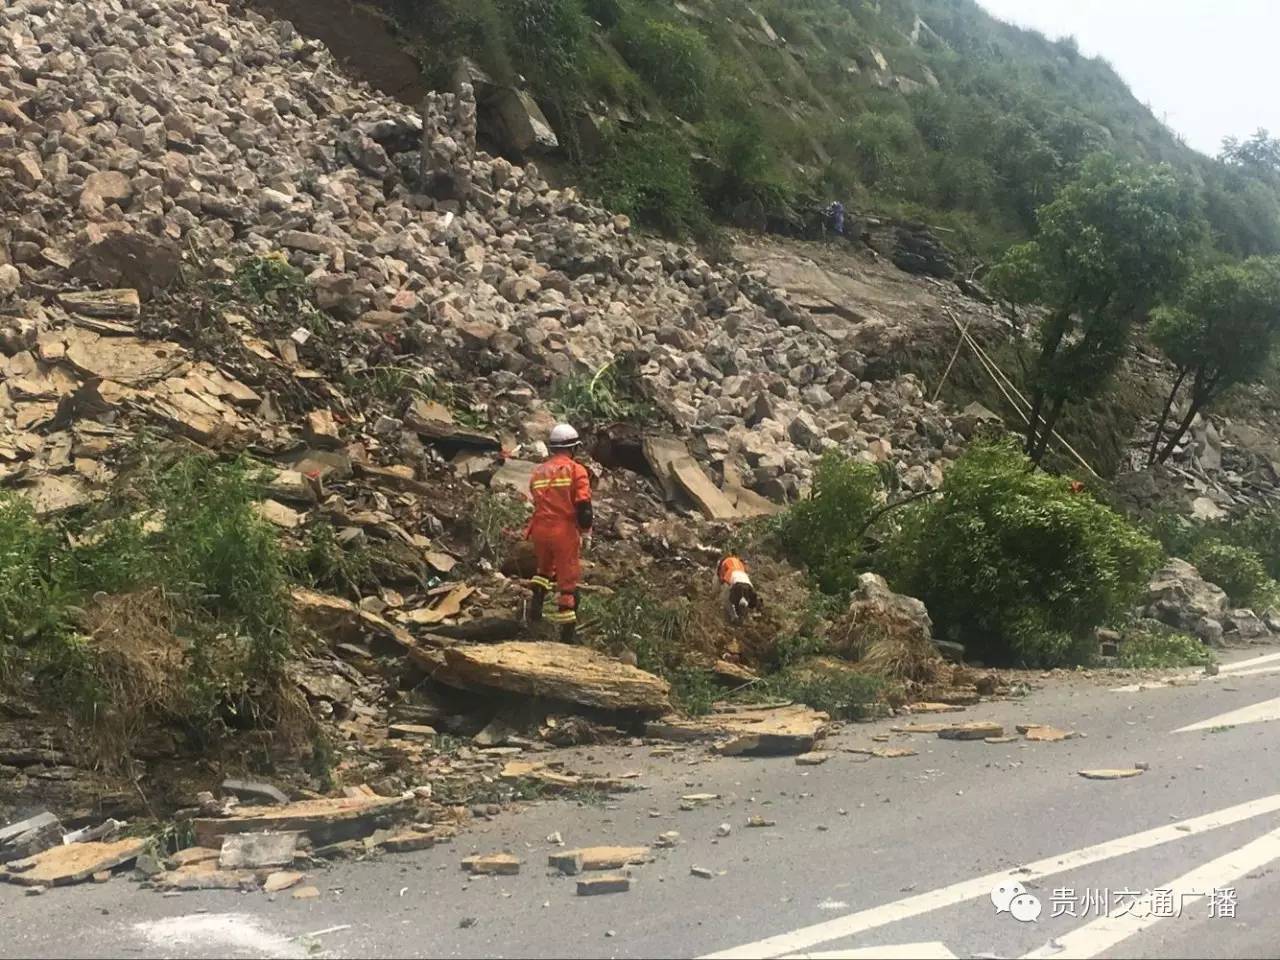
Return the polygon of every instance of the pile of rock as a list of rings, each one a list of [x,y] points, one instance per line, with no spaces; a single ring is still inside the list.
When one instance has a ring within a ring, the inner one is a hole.
[[[749,486],[775,498],[796,495],[822,450],[841,447],[870,460],[896,460],[910,489],[935,484],[949,426],[912,379],[868,381],[864,358],[836,343],[761,275],[732,264],[713,266],[689,248],[635,237],[627,221],[581,199],[573,189],[552,189],[532,165],[522,168],[476,151],[473,90],[430,95],[420,117],[348,81],[323,47],[300,38],[288,23],[229,17],[224,7],[204,0],[118,0],[105,4],[19,0],[0,10],[0,194],[18,215],[0,238],[0,292],[11,297],[12,335],[27,343],[65,321],[44,311],[44,292],[79,281],[137,289],[144,303],[177,277],[179,249],[234,257],[280,250],[305,271],[322,307],[340,323],[360,323],[376,337],[402,337],[475,357],[483,373],[473,384],[476,394],[530,423],[551,379],[594,370],[622,355],[639,356],[639,371],[661,410],[680,428],[704,435],[715,459],[737,466]]]
[[[1231,608],[1225,591],[1215,584],[1205,581],[1193,565],[1181,559],[1172,558],[1152,576],[1141,614],[1196,636],[1209,645],[1226,641],[1247,642],[1270,639],[1280,625],[1280,618],[1268,610],[1261,618],[1249,608]]]

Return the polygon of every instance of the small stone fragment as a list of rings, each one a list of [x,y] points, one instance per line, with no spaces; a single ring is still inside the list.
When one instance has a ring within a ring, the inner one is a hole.
[[[795,757],[795,763],[798,765],[819,765],[825,763],[830,757],[830,752],[825,752],[815,751],[801,754]]]
[[[513,854],[503,852],[469,857],[462,861],[462,867],[474,875],[514,875],[519,873],[521,863],[520,859]]]
[[[598,877],[586,878],[577,881],[577,896],[584,896],[628,892],[631,887],[632,878],[624,875],[606,875]]]
[[[712,879],[714,875],[713,871],[707,868],[696,866],[691,866],[690,871],[693,876],[695,876],[706,879]]]
[[[1079,776],[1093,780],[1115,780],[1135,777],[1144,772],[1142,768],[1136,767],[1129,769],[1096,769],[1079,771]]]
[[[295,890],[292,894],[292,898],[296,900],[305,900],[316,899],[320,897],[320,891],[314,886],[307,886]]]

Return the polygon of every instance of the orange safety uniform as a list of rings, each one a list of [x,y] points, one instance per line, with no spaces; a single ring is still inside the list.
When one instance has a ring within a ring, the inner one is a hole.
[[[554,581],[558,592],[557,613],[546,618],[562,624],[576,624],[577,590],[581,575],[580,552],[580,532],[588,531],[591,525],[589,472],[566,452],[557,452],[535,469],[530,482],[530,494],[535,508],[526,533],[533,544],[537,563],[537,575],[532,582],[549,593]]]
[[[735,556],[730,555],[725,557],[720,561],[717,571],[719,579],[723,584],[730,585],[734,582],[733,573],[740,573],[746,576],[747,570],[745,564],[742,560]]]

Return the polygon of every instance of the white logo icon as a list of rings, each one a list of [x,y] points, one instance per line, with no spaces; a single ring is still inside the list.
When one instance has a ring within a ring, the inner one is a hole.
[[[1011,900],[1009,910],[1014,919],[1023,923],[1036,921],[1042,912],[1042,906],[1038,898],[1031,894],[1024,893]]]
[[[1042,910],[1042,905],[1037,897],[1027,892],[1020,882],[1007,880],[995,885],[990,896],[997,913],[1009,912],[1018,922],[1033,922],[1037,920]]]

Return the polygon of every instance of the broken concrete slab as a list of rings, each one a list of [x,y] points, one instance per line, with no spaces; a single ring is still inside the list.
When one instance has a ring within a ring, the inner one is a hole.
[[[538,641],[514,641],[484,646],[454,647],[444,650],[444,666],[433,675],[434,680],[465,689],[487,688],[601,709],[655,715],[667,712],[670,708],[668,684],[659,677],[585,647]]]
[[[585,871],[594,871],[618,869],[627,865],[644,863],[652,859],[651,849],[646,846],[596,846],[556,852],[548,855],[548,864],[567,874]]]
[[[136,318],[140,312],[140,299],[137,289],[118,289],[112,290],[75,292],[65,291],[57,295],[58,303],[69,311],[91,317],[106,318]]]
[[[27,859],[10,861],[2,877],[6,881],[26,886],[57,886],[86,881],[96,873],[127,864],[144,851],[149,841],[145,838],[129,838],[110,842],[97,841],[56,846]]]
[[[243,833],[224,836],[218,862],[221,869],[251,869],[286,866],[294,861],[299,836],[297,832],[262,833]]]
[[[1002,725],[992,722],[975,721],[961,724],[949,725],[939,730],[936,735],[941,739],[958,740],[980,740],[990,737],[1000,737],[1004,735],[1004,729]]]
[[[672,475],[671,466],[678,460],[689,456],[689,451],[684,442],[672,437],[645,437],[640,448],[654,477],[661,486],[665,500],[669,503],[675,500],[679,486]]]
[[[632,878],[625,875],[611,875],[601,877],[587,878],[577,881],[576,890],[578,896],[587,896],[628,892],[631,888]]]
[[[466,858],[462,861],[462,868],[476,875],[515,875],[519,873],[522,860],[513,854],[504,852],[481,855],[477,855]]]
[[[728,755],[756,754],[761,755],[801,754],[811,751],[816,741],[824,735],[830,723],[829,716],[801,705],[755,707],[743,706],[697,718],[671,716],[646,724],[646,734],[658,738],[687,741],[718,739],[724,741],[717,745],[718,752]]]
[[[539,465],[529,461],[506,459],[492,475],[489,482],[490,488],[513,494],[519,497],[524,497],[528,495],[533,474]]]
[[[221,837],[233,834],[256,832],[299,832],[307,834],[315,845],[365,836],[411,811],[412,798],[364,797],[357,798],[329,798],[302,801],[279,806],[240,807],[230,816],[223,818],[198,818],[193,821],[196,844],[207,847],[221,847]]]
[[[918,702],[905,705],[904,709],[913,714],[929,714],[959,712],[963,712],[963,706],[954,704],[935,702]]]

